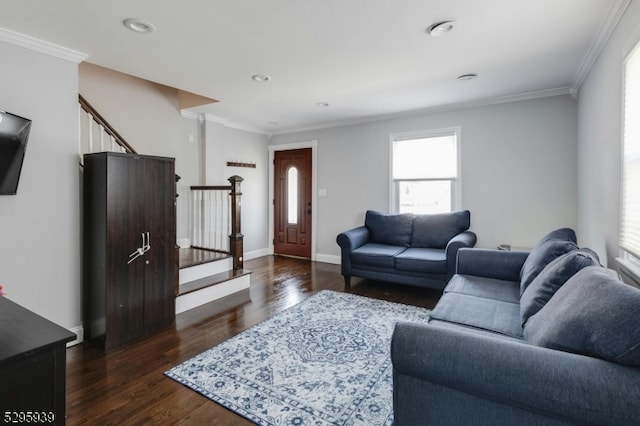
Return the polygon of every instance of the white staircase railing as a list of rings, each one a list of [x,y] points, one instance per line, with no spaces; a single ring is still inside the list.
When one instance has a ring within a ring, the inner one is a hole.
[[[192,218],[192,247],[195,248],[229,253],[233,258],[233,269],[238,270],[243,268],[243,235],[241,231],[241,194],[240,186],[243,179],[238,176],[233,176],[228,179],[230,186],[191,186]]]
[[[83,162],[83,155],[88,153],[109,151],[113,152],[136,153],[134,149],[109,124],[80,94],[79,96],[79,152],[81,165]]]
[[[191,187],[192,219],[192,246],[196,248],[200,248],[228,253],[230,251],[229,240],[229,236],[231,232],[231,207],[230,186],[209,186],[205,187]]]

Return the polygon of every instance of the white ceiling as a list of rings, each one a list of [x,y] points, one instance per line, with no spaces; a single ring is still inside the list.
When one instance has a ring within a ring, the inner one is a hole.
[[[353,0],[43,0],[0,0],[0,27],[88,54],[88,62],[221,101],[195,110],[268,134],[361,121],[389,114],[477,102],[481,100],[533,96],[574,91],[581,84],[585,68],[596,56],[598,43],[629,0]],[[138,34],[125,29],[121,21],[135,16],[156,26],[152,34]],[[429,37],[425,29],[441,20],[455,20],[455,29],[442,37]],[[268,83],[255,83],[250,77],[258,72],[272,77]],[[478,79],[458,82],[457,75],[477,72]],[[328,102],[330,107],[317,107],[317,102]]]

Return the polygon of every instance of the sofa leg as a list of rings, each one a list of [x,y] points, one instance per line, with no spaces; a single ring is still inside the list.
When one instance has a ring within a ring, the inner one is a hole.
[[[349,276],[344,276],[345,288],[348,289],[350,288],[351,277]]]

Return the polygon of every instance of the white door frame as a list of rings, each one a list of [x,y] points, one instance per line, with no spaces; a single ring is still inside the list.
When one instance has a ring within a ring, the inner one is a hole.
[[[275,152],[297,149],[312,148],[312,193],[311,197],[312,201],[312,220],[311,259],[316,261],[317,241],[317,140],[310,140],[301,142],[295,143],[268,146],[269,154],[269,175],[268,179],[269,183],[269,253],[274,254],[274,185],[274,166]]]

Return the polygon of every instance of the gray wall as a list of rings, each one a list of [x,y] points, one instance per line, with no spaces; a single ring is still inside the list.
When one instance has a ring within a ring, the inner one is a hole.
[[[362,224],[366,209],[389,210],[389,134],[454,127],[461,127],[462,207],[471,211],[472,228],[478,235],[478,247],[494,247],[502,243],[530,247],[545,233],[554,228],[564,226],[577,227],[577,102],[568,95],[513,102],[438,113],[430,113],[355,125],[274,136],[269,144],[277,145],[312,140],[318,140],[318,189],[327,189],[327,197],[318,197],[318,253],[321,258],[335,260],[340,253],[334,238],[339,232]]]
[[[578,114],[579,153],[578,178],[580,183],[578,202],[578,229],[583,243],[597,251],[602,261],[612,265],[612,261],[618,254],[620,211],[620,191],[622,143],[621,131],[622,121],[623,59],[640,38],[640,3],[632,1],[581,88],[579,93]]]
[[[205,121],[205,138],[206,178],[205,183],[209,185],[217,185],[228,184],[228,178],[234,175],[238,175],[244,179],[241,185],[242,194],[242,214],[241,218],[245,258],[251,258],[267,254],[268,245],[268,165],[267,136],[224,126],[218,123]],[[255,163],[256,168],[234,167],[226,167],[227,161],[249,163]]]
[[[78,150],[78,105],[77,101],[78,67],[76,63],[2,42],[0,42],[0,56],[2,63],[0,70],[0,109],[32,119],[32,127],[17,196],[0,196],[0,280],[10,299],[65,327],[73,329],[81,325],[80,295],[79,177]]]

